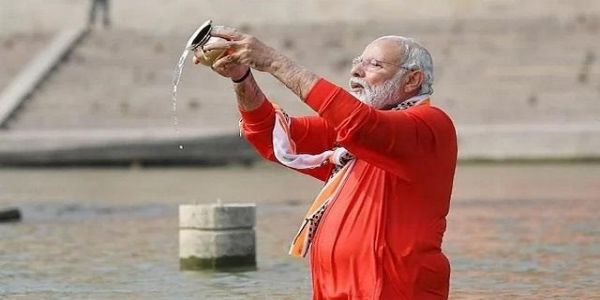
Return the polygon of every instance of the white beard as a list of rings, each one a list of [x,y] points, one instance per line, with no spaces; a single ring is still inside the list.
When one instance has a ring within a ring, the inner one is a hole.
[[[400,99],[399,99],[401,80],[405,72],[402,70],[396,74],[395,76],[378,86],[371,86],[361,78],[353,77],[350,80],[350,84],[357,83],[364,87],[359,91],[350,91],[351,94],[359,100],[364,103],[378,109],[383,109],[392,107],[399,103]]]

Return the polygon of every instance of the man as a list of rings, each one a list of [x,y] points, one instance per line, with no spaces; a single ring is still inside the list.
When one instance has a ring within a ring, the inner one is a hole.
[[[89,17],[88,22],[90,26],[94,24],[96,19],[97,11],[102,8],[103,20],[102,18],[103,26],[106,28],[110,26],[109,5],[109,0],[91,0],[91,4],[89,13]]]
[[[350,93],[319,77],[253,37],[228,28],[215,28],[212,33],[227,40],[206,45],[203,50],[228,49],[227,54],[211,66],[217,72],[232,79],[242,117],[241,128],[245,137],[263,157],[323,180],[327,183],[313,204],[289,252],[296,256],[310,255],[313,291],[313,299],[444,299],[448,297],[450,268],[449,262],[441,250],[442,237],[445,230],[457,154],[456,135],[452,122],[446,114],[428,102],[432,89],[432,62],[428,51],[413,40],[396,36],[386,36],[373,41],[353,63],[350,82]],[[252,76],[250,69],[267,72],[275,76],[316,112],[318,116],[290,118],[267,100]]]

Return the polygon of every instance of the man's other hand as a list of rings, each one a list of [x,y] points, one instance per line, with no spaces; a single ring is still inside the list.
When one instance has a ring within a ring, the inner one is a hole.
[[[268,46],[253,36],[239,32],[235,29],[227,27],[216,27],[211,31],[211,35],[224,39],[204,46],[204,50],[208,51],[220,49],[228,49],[227,54],[216,61],[213,66],[216,70],[223,65],[234,63],[245,65],[257,70],[267,72],[271,72],[278,54],[274,49]]]
[[[233,62],[223,63],[218,63],[222,58],[216,61],[211,67],[211,69],[222,76],[230,78],[234,80],[241,78],[246,72],[248,68],[247,66],[237,63]],[[193,64],[200,64],[200,57],[204,54],[199,50],[195,50],[193,58]]]

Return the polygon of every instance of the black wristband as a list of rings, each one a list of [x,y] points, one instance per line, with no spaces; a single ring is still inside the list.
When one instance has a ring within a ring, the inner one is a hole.
[[[248,70],[246,72],[241,78],[237,79],[237,80],[232,78],[232,81],[235,83],[240,83],[244,81],[251,73],[251,68],[248,68]]]

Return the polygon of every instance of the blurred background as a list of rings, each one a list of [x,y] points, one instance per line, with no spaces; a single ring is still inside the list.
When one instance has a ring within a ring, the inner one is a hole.
[[[444,247],[452,265],[451,299],[511,298],[536,299],[548,297],[586,299],[600,296],[600,223],[596,213],[600,208],[600,3],[593,0],[487,0],[353,1],[329,0],[286,1],[110,0],[105,21],[103,6],[96,6],[96,19],[91,22],[92,0],[0,0],[0,210],[16,207],[23,213],[22,222],[0,224],[0,299],[80,298],[185,299],[200,296],[205,299],[309,299],[310,283],[306,262],[288,257],[287,249],[305,210],[322,184],[310,178],[261,161],[238,136],[236,104],[229,80],[186,61],[175,106],[171,97],[173,72],[189,35],[207,19],[254,35],[310,69],[346,88],[352,61],[370,41],[384,34],[414,37],[433,53],[435,79],[433,101],[453,118],[458,130],[460,155]],[[257,202],[258,271],[239,273],[191,273],[178,271],[177,204],[210,203],[220,199],[226,202]],[[266,95],[293,115],[312,113],[276,80],[263,74],[255,74]]]

